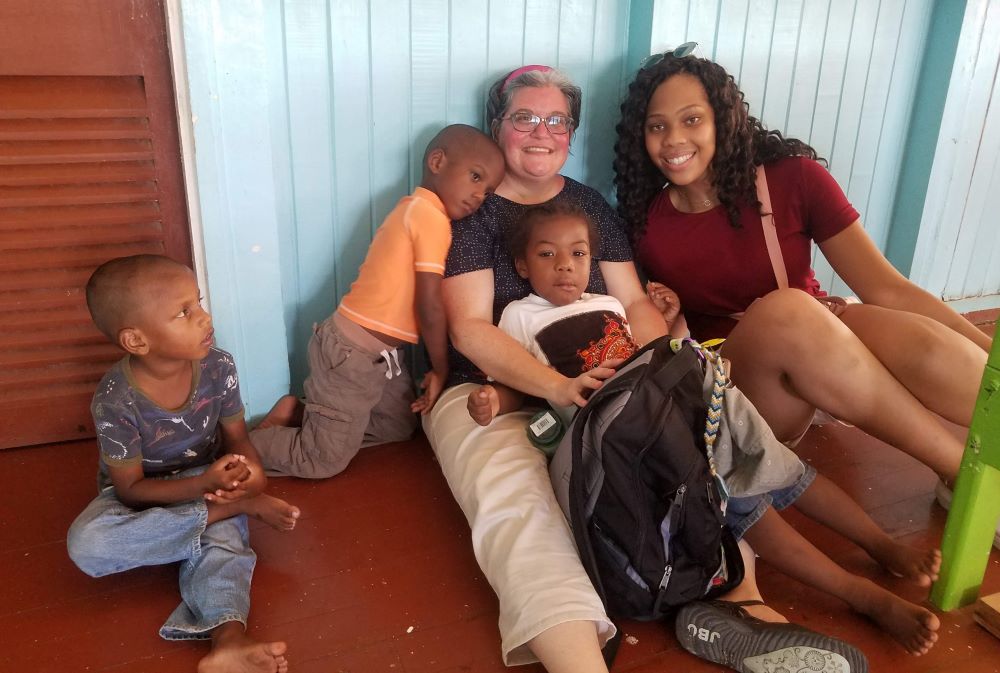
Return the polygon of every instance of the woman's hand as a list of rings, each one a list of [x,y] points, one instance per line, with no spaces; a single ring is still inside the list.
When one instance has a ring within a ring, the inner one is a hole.
[[[605,380],[609,378],[614,374],[617,367],[625,361],[621,359],[609,359],[592,369],[572,379],[566,378],[561,392],[565,396],[551,401],[560,406],[567,406],[572,403],[580,407],[584,406],[592,392],[600,388]]]

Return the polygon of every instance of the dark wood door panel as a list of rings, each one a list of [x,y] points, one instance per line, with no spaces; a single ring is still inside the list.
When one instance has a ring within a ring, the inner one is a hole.
[[[0,178],[0,348],[0,448],[93,436],[88,402],[101,375],[122,354],[91,325],[82,288],[94,267],[116,256],[139,253],[163,253],[189,264],[191,253],[163,11],[160,1],[102,0],[4,0],[0,7]]]

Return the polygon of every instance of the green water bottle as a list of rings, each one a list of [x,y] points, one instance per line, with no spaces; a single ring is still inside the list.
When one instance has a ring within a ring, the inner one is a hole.
[[[559,415],[550,409],[537,412],[530,420],[526,428],[528,437],[531,444],[543,452],[547,457],[551,458],[564,434],[565,426]]]

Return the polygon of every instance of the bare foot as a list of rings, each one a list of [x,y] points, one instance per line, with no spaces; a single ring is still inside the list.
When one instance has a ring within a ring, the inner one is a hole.
[[[918,586],[927,587],[937,580],[941,562],[941,554],[938,549],[922,550],[902,544],[890,539],[879,548],[871,551],[872,557],[883,566],[886,570],[894,575],[914,581]]]
[[[288,662],[284,655],[287,649],[285,642],[275,642],[263,643],[255,641],[244,633],[242,625],[237,622],[227,622],[216,629],[217,633],[213,633],[213,646],[211,652],[199,661],[197,669],[198,673],[288,673]],[[231,624],[240,628],[230,628]]]
[[[743,606],[747,613],[752,616],[763,621],[775,623],[788,623],[788,621],[784,616],[768,606],[763,605],[747,605]]]
[[[937,640],[940,622],[937,616],[925,608],[907,601],[865,579],[860,579],[855,597],[845,597],[853,608],[871,619],[888,632],[906,649],[912,654],[917,655],[926,654]]]
[[[266,523],[276,529],[284,531],[290,531],[294,528],[300,515],[299,509],[283,500],[266,494],[261,494],[246,501],[244,512]]]
[[[280,397],[262,421],[255,428],[262,429],[270,427],[281,426],[297,427],[301,426],[304,405],[298,398],[292,395],[285,395]]]

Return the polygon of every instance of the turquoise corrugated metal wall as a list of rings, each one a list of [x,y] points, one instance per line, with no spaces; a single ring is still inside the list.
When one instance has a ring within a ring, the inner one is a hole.
[[[263,412],[277,395],[300,385],[305,373],[305,349],[313,322],[326,318],[351,283],[375,228],[398,198],[418,183],[423,146],[439,126],[456,121],[480,125],[485,89],[494,77],[524,63],[544,62],[566,69],[585,90],[584,112],[566,172],[610,195],[612,149],[619,94],[640,59],[652,51],[693,39],[737,76],[755,112],[769,125],[807,140],[831,161],[832,171],[863,215],[868,230],[881,247],[885,244],[932,0],[400,0],[179,0],[182,12],[209,283],[220,343],[237,355],[250,413]],[[818,259],[821,281],[831,283],[833,273]]]

